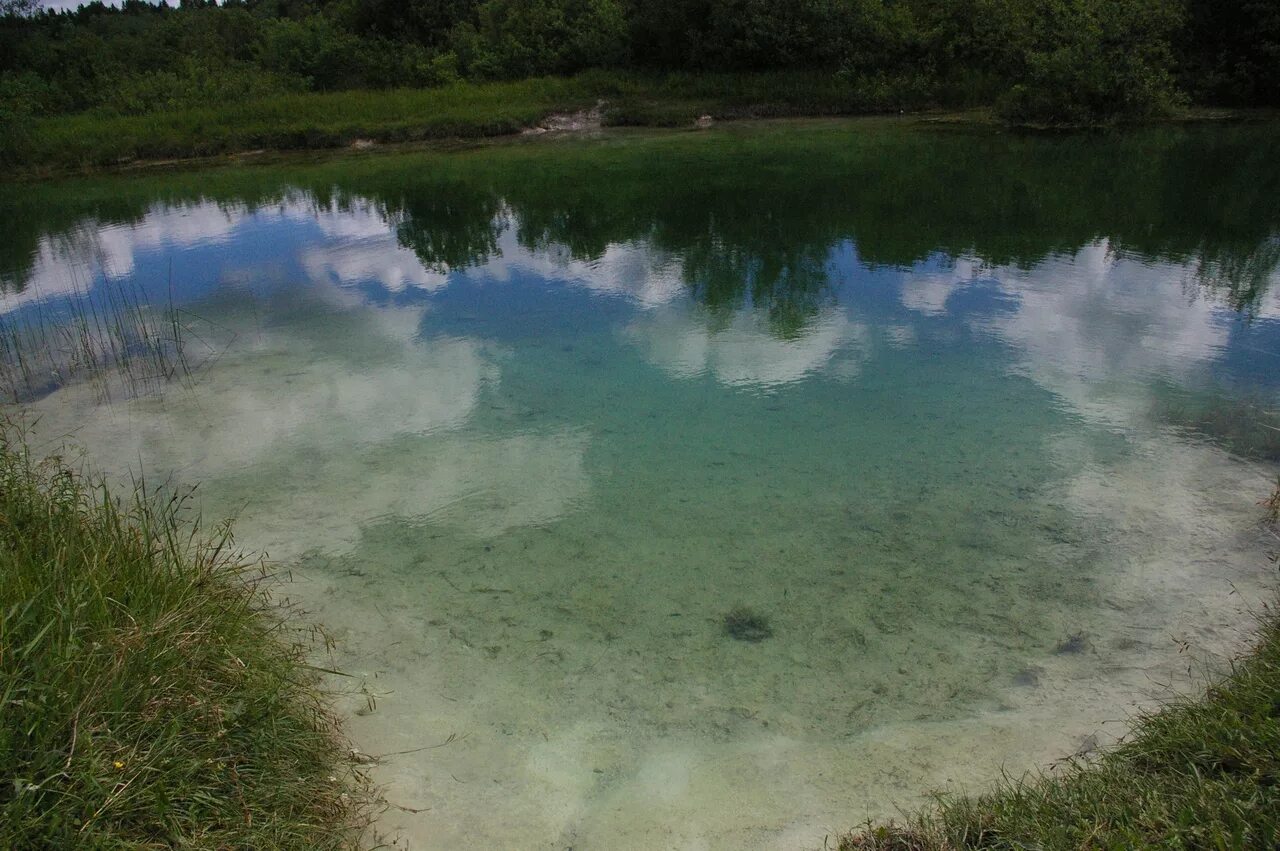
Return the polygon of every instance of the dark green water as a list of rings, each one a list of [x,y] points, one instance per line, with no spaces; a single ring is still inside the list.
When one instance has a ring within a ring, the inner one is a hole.
[[[5,322],[47,321],[123,287],[182,316],[195,369],[189,386],[111,397],[88,383],[44,384],[32,394],[43,437],[72,436],[99,468],[199,481],[206,514],[239,514],[240,543],[299,567],[292,593],[339,638],[339,660],[378,700],[348,699],[354,743],[373,754],[449,745],[390,758],[375,770],[397,805],[383,821],[414,847],[800,848],[930,790],[1030,768],[1117,733],[1125,708],[1186,680],[1187,661],[1233,650],[1245,624],[1238,610],[1269,587],[1257,506],[1280,461],[1273,416],[1280,399],[1280,129],[1273,125],[1148,130],[1120,136],[1025,137],[877,122],[819,122],[539,143],[6,188],[0,211]],[[768,620],[771,636],[751,643],[726,632],[724,615],[746,605]]]

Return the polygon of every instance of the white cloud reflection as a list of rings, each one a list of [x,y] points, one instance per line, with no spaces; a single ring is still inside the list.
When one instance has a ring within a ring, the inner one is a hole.
[[[674,308],[643,315],[625,328],[624,335],[642,351],[648,360],[674,377],[687,379],[709,373],[726,386],[769,389],[800,380],[826,367],[842,349],[847,349],[862,357],[869,337],[867,329],[838,309],[826,309],[811,320],[798,336],[783,338],[772,332],[759,312],[744,310],[738,311],[727,325],[719,325],[697,310]],[[854,375],[846,368],[841,377],[850,378]]]
[[[373,281],[389,292],[399,292],[412,288],[430,291],[441,289],[449,283],[449,275],[445,273],[427,270],[412,250],[400,246],[393,237],[384,235],[307,249],[301,257],[304,268],[313,279],[328,280],[343,285]]]
[[[642,241],[609,244],[598,258],[589,260],[575,259],[567,247],[555,245],[533,251],[520,243],[515,228],[504,230],[498,241],[499,253],[474,271],[503,282],[520,275],[531,276],[582,287],[598,293],[622,296],[643,307],[654,307],[670,303],[684,293],[683,266],[679,259],[656,250]]]
[[[201,374],[196,392],[140,399],[103,411],[89,387],[73,386],[36,403],[43,435],[68,434],[101,463],[105,458],[130,467],[140,458],[148,471],[186,481],[201,481],[222,510],[246,509],[238,527],[245,541],[282,559],[316,548],[333,553],[351,549],[365,526],[390,518],[449,525],[476,536],[493,536],[511,528],[553,521],[582,501],[589,484],[584,462],[588,436],[569,429],[494,434],[471,426],[483,393],[499,386],[501,352],[481,340],[452,337],[423,339],[416,333],[420,310],[371,308],[338,296],[317,299],[315,311],[258,329],[241,328],[237,347]]]
[[[1011,308],[969,320],[1012,346],[1020,355],[1020,369],[1082,413],[1103,421],[1126,422],[1145,404],[1144,397],[1117,383],[1157,376],[1182,377],[1217,358],[1229,340],[1229,330],[1221,307],[1185,285],[1186,271],[1181,264],[1142,262],[1115,254],[1103,239],[1069,255],[1049,258],[1030,269],[996,266],[981,267],[973,260],[958,261],[950,271],[911,276],[902,286],[902,304],[917,313],[933,316],[946,314],[948,299],[980,277],[984,284],[997,286]]]
[[[907,274],[899,298],[910,311],[928,318],[947,315],[952,298],[979,280],[1008,294],[1011,309],[973,320],[1024,353],[1024,368],[1038,381],[1086,411],[1099,383],[1114,377],[1154,372],[1182,372],[1216,357],[1229,333],[1212,302],[1184,297],[1172,285],[1186,276],[1182,266],[1146,263],[1115,256],[1104,240],[1068,256],[1051,258],[1030,269],[985,266],[974,258],[958,257],[949,268]],[[373,283],[391,294],[412,289],[435,293],[449,285],[453,269],[428,267],[396,238],[396,221],[380,203],[362,198],[321,205],[302,192],[257,209],[211,202],[153,206],[136,223],[103,225],[90,220],[67,234],[41,239],[25,290],[1,297],[0,313],[42,298],[80,294],[98,277],[126,278],[136,273],[143,255],[228,244],[268,224],[289,226],[273,251],[283,259],[292,258],[303,277],[326,287],[349,288]],[[677,378],[710,374],[727,386],[776,387],[822,369],[844,346],[866,340],[866,329],[837,310],[822,311],[789,339],[772,334],[756,311],[743,309],[726,324],[679,303],[687,291],[682,260],[641,241],[610,244],[594,260],[577,259],[561,246],[532,249],[519,243],[517,227],[504,227],[494,256],[466,274],[505,282],[525,275],[626,299],[641,309],[624,334],[653,363]],[[909,322],[891,328],[891,344],[910,345],[916,334]],[[1280,315],[1280,302],[1273,293],[1257,309],[1262,318]]]
[[[137,222],[104,224],[92,219],[80,223],[66,233],[41,237],[29,273],[20,282],[10,282],[0,297],[0,314],[34,302],[84,294],[99,277],[125,279],[136,273],[139,255],[163,249],[189,250],[200,245],[225,243],[253,216],[245,207],[236,205],[224,206],[209,202],[176,205],[154,204]]]
[[[391,293],[414,289],[432,292],[448,287],[453,270],[428,268],[413,251],[398,243],[394,218],[377,202],[358,198],[321,205],[301,192],[255,210],[210,202],[154,206],[135,223],[103,225],[90,220],[68,237],[43,238],[25,291],[5,297],[0,310],[11,310],[37,299],[83,292],[96,277],[125,278],[136,273],[141,256],[158,251],[177,253],[202,245],[223,245],[266,225],[280,224],[296,228],[283,233],[274,250],[281,260],[292,257],[310,281],[332,300],[342,289],[373,283]],[[576,259],[561,245],[532,249],[520,243],[516,227],[503,227],[493,256],[466,274],[504,282],[528,276],[627,299],[642,311],[625,333],[658,366],[678,378],[710,373],[727,386],[773,387],[805,377],[825,365],[844,344],[865,337],[865,330],[837,311],[825,311],[806,324],[794,338],[782,339],[769,331],[757,310],[741,309],[728,325],[713,324],[705,315],[672,305],[687,293],[682,260],[641,241],[609,244],[595,259]],[[229,267],[221,271],[223,282],[247,280]],[[319,230],[320,240],[306,232],[309,225]]]
[[[969,258],[957,258],[949,268],[934,272],[913,272],[901,283],[901,300],[904,306],[917,312],[932,316],[944,315],[947,311],[947,303],[952,295],[969,285],[981,272],[981,264]]]

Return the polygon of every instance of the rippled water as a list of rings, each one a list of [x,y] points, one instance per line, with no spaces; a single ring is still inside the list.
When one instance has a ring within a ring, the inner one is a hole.
[[[387,757],[374,771],[393,804],[380,827],[409,847],[810,848],[869,815],[889,815],[935,788],[967,788],[1107,742],[1130,706],[1186,684],[1188,667],[1237,648],[1251,606],[1271,591],[1258,506],[1280,463],[1280,135],[1274,125],[1149,131],[1118,137],[1018,137],[875,122],[741,126],[702,134],[619,134],[593,139],[9,188],[0,209],[5,322],[49,321],[124,288],[181,317],[192,380],[111,397],[89,381],[42,385],[29,400],[44,440],[70,435],[98,468],[197,482],[206,515],[238,514],[239,542],[296,567],[291,593],[338,637],[338,663],[371,693],[343,698],[356,746]],[[734,638],[724,616],[741,605],[764,617],[772,634],[756,642]]]

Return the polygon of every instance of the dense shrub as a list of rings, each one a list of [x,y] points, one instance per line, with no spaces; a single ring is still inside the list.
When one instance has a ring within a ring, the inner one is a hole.
[[[172,70],[153,71],[125,77],[105,93],[101,105],[107,111],[118,114],[142,114],[161,110],[186,108],[211,103],[258,99],[306,89],[306,81],[301,78],[246,65],[227,68],[213,68],[191,59]]]
[[[8,115],[42,115],[102,107],[123,113],[162,108],[202,98],[244,100],[290,90],[423,87],[470,79],[513,79],[620,67],[665,72],[805,71],[832,74],[859,90],[858,102],[963,106],[994,103],[1011,121],[1038,124],[1094,124],[1158,114],[1185,99],[1235,105],[1280,104],[1280,4],[1273,0],[225,0],[185,0],[178,8],[131,0],[117,8],[96,3],[75,12],[36,12],[10,0],[0,10],[0,101]]]
[[[625,22],[621,8],[615,0],[487,0],[478,8],[476,25],[462,24],[456,35],[459,51],[468,69],[477,76],[489,78],[514,78],[570,73],[592,67],[609,67],[622,64],[626,57]]]
[[[1048,124],[1095,124],[1123,118],[1140,118],[1167,111],[1178,99],[1170,69],[1172,65],[1171,39],[1181,20],[1177,8],[1162,0],[1110,0],[1104,4],[1085,0],[1056,0],[1030,3],[1024,31],[1015,42],[1018,52],[1013,60],[1022,66],[1013,76],[1014,84],[1000,102],[1001,112],[1012,121]]]
[[[0,164],[12,164],[25,160],[31,141],[31,130],[32,116],[7,103],[0,102]]]
[[[1185,58],[1181,70],[1184,87],[1200,99],[1235,105],[1260,104],[1280,107],[1280,3],[1275,0],[1189,0],[1186,26],[1181,35],[1181,52]]]
[[[360,40],[353,34],[340,29],[331,22],[317,15],[299,21],[284,19],[271,20],[261,25],[254,49],[258,63],[269,70],[305,79],[315,89],[326,90],[339,87],[361,72]]]

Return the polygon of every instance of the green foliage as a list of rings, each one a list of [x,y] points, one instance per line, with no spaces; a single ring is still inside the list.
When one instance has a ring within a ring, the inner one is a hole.
[[[645,2],[635,1],[629,11],[633,57],[641,66],[709,70],[758,70],[788,68],[832,69],[842,66],[892,73],[914,62],[915,21],[911,3],[885,3],[880,0],[793,0],[781,3],[768,0],[660,0]]]
[[[839,32],[849,28],[848,18],[861,4],[829,2],[825,0],[800,0],[794,3],[778,4],[765,0],[718,0],[709,5],[705,38],[701,40],[702,62],[716,68],[751,69],[786,67],[830,67],[837,64],[842,47]]]
[[[30,114],[11,104],[0,102],[0,164],[13,165],[31,160],[32,151],[31,143],[33,119]]]
[[[523,77],[571,73],[588,68],[606,68],[621,64],[626,57],[625,22],[618,0],[486,0],[477,9],[477,25],[464,24],[457,32],[458,52],[468,70],[479,77],[513,79]]]
[[[0,143],[12,161],[32,116],[100,109],[127,115],[215,102],[247,102],[289,92],[442,86],[461,80],[507,80],[601,69],[688,73],[801,71],[832,76],[851,89],[858,110],[995,105],[1009,122],[1042,125],[1095,125],[1164,114],[1191,98],[1240,105],[1280,103],[1280,6],[1271,0],[803,0],[262,0],[230,3],[186,2],[177,8],[137,1],[117,8],[95,4],[77,12],[0,15],[0,108],[17,128]],[[684,116],[683,106],[627,105],[634,122],[656,110]]]
[[[0,847],[12,848],[234,847],[311,849],[349,847],[361,820],[362,787],[352,783],[315,677],[305,664],[310,637],[288,626],[258,588],[256,568],[231,556],[229,529],[221,526],[209,538],[183,519],[184,499],[149,493],[140,485],[123,500],[57,458],[40,461],[29,456],[20,432],[7,422],[0,437],[0,718],[0,763],[7,773],[0,794]]]
[[[246,100],[226,99],[201,100],[140,113],[126,108],[30,119],[25,139],[30,141],[12,163],[28,173],[106,166],[137,159],[195,157],[266,148],[278,150],[345,146],[362,139],[391,143],[455,137],[477,138],[518,132],[552,113],[580,111],[606,99],[605,122],[611,125],[687,126],[706,113],[717,119],[854,114],[928,105],[931,94],[922,78],[880,76],[863,78],[813,72],[738,74],[677,74],[658,77],[593,71],[570,78],[539,78],[510,82],[445,82],[434,88],[379,91],[299,92]],[[444,82],[452,72],[447,54],[433,60],[424,73],[438,73]]]
[[[1180,51],[1184,58],[1180,68],[1183,84],[1187,90],[1202,100],[1235,105],[1260,104],[1280,107],[1280,4],[1271,0],[1188,0],[1187,26],[1182,34]]]
[[[277,19],[263,23],[254,46],[255,58],[262,67],[277,73],[306,80],[309,88],[327,90],[344,87],[341,83],[361,74],[364,64],[360,61],[362,44],[355,35],[341,30],[324,18],[313,16],[302,20]]]
[[[1020,70],[1013,75],[1014,84],[1000,102],[1000,112],[1014,122],[1053,125],[1099,124],[1127,118],[1144,118],[1167,112],[1179,101],[1171,72],[1172,60],[1171,39],[1181,21],[1177,7],[1163,0],[1055,0],[1031,3],[1021,31],[1014,34]]]
[[[595,103],[594,92],[575,80],[539,79],[510,83],[476,84],[462,82],[436,88],[287,94],[246,101],[214,101],[188,107],[129,115],[95,112],[35,119],[30,123],[29,140],[20,162],[28,171],[105,166],[138,159],[197,157],[264,148],[280,150],[345,146],[360,138],[382,142],[403,142],[454,137],[483,137],[514,133],[554,111],[583,109]]]
[[[36,116],[54,111],[54,105],[57,101],[57,93],[40,77],[31,73],[4,72],[0,77],[0,163],[8,164],[20,162],[28,158],[31,152],[32,133]]]
[[[433,48],[447,47],[453,29],[460,23],[473,21],[478,0],[339,0],[328,11],[338,21],[356,32],[399,41],[417,43]]]
[[[0,75],[0,103],[15,113],[28,116],[54,114],[64,111],[66,104],[57,88],[39,75],[29,71],[7,71]]]
[[[196,107],[203,104],[256,100],[306,89],[306,82],[301,78],[245,65],[222,69],[212,68],[193,59],[180,64],[172,70],[159,70],[123,77],[104,97],[100,105],[105,112],[122,115],[139,115],[151,112]]]

